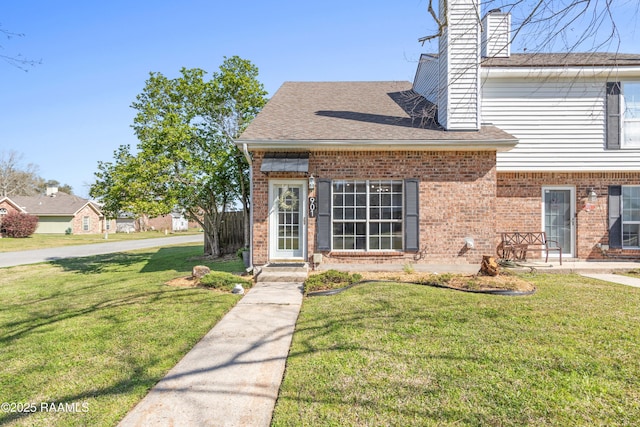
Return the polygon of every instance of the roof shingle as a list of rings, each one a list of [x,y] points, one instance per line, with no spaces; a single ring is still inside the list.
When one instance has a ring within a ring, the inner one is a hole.
[[[352,141],[386,141],[390,143],[406,141],[470,141],[474,142],[497,141],[516,141],[513,136],[493,126],[483,126],[480,131],[445,131],[435,122],[436,112],[435,106],[413,91],[411,82],[395,81],[377,82],[285,82],[237,141],[258,144],[262,141],[335,141],[348,143]]]

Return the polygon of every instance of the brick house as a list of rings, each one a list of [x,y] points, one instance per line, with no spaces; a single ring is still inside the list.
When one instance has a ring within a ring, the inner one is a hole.
[[[115,231],[115,221],[106,221],[98,205],[80,197],[57,191],[57,188],[48,188],[46,194],[35,196],[13,196],[0,199],[0,222],[3,215],[13,211],[31,214],[38,217],[38,225],[35,234],[65,234],[69,229],[74,234],[101,234],[109,228]]]
[[[596,53],[524,54],[510,53],[510,15],[493,9],[477,23],[478,0],[450,0],[443,22],[449,22],[449,29],[440,37],[438,53],[422,55],[413,82],[285,82],[236,142],[251,160],[252,192],[252,264],[288,261],[320,261],[330,263],[427,263],[476,264],[483,255],[494,254],[501,231],[543,231],[560,242],[564,258],[593,259],[640,254],[640,55]]]

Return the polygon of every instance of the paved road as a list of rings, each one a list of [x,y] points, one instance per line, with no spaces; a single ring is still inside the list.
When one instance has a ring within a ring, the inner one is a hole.
[[[186,243],[203,243],[203,235],[201,234],[170,237],[127,241],[111,242],[35,250],[0,253],[0,268],[20,265],[31,264],[67,258],[90,256],[148,248]]]

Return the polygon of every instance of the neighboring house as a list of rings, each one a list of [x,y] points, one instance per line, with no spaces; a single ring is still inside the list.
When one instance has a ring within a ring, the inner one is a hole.
[[[35,196],[14,196],[0,199],[0,213],[14,211],[31,214],[38,217],[38,225],[35,234],[63,234],[70,230],[74,234],[95,234],[104,232],[108,228],[112,228],[115,222],[111,221],[105,221],[99,206],[88,200],[72,195],[57,191],[57,188],[48,188],[46,194]]]
[[[510,53],[510,16],[495,10],[485,16],[481,27],[477,21],[477,0],[451,0],[442,21],[450,24],[439,40],[439,53],[421,57],[414,82],[285,82],[236,142],[252,160],[252,264],[289,261],[320,261],[332,263],[478,263],[483,255],[494,255],[500,231],[546,231],[549,238],[559,240],[565,257],[584,259],[640,255],[640,55],[596,53],[520,54]]]
[[[167,215],[163,215],[149,219],[148,223],[151,229],[159,231],[187,231],[189,228],[189,221],[180,213],[173,212]]]

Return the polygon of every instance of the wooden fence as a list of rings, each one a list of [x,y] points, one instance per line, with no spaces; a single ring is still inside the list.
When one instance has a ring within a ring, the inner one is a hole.
[[[235,252],[243,246],[244,234],[243,211],[239,211],[237,212],[226,212],[220,228],[220,248],[222,252],[226,254]]]

